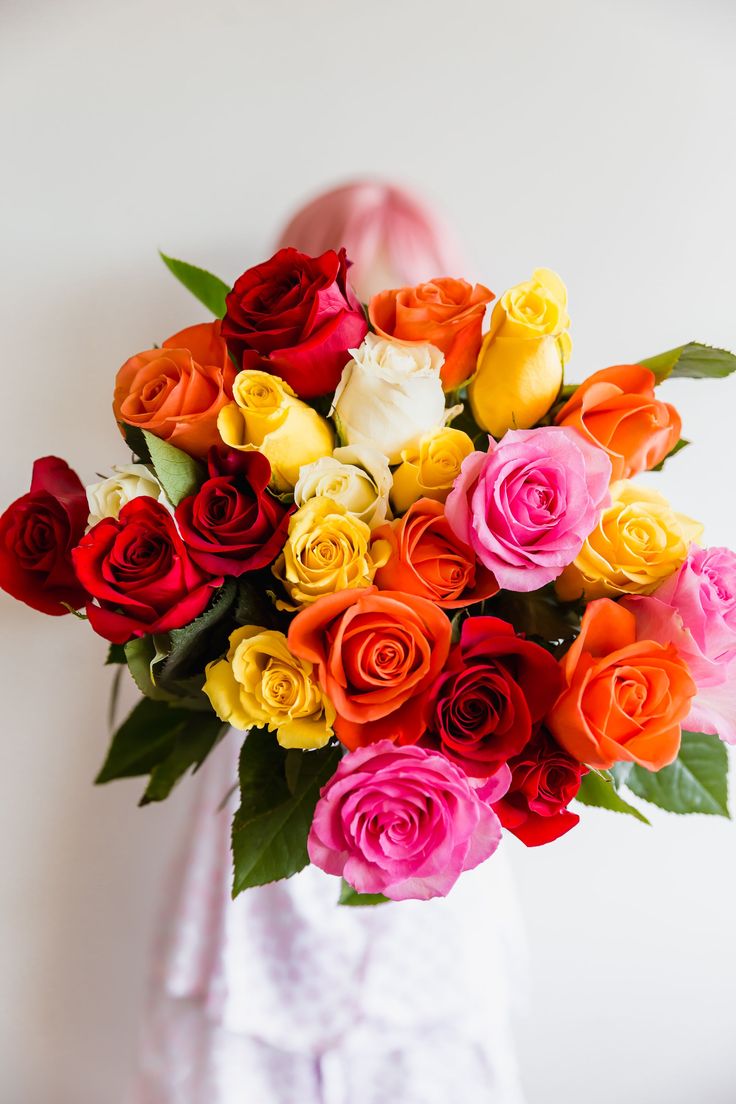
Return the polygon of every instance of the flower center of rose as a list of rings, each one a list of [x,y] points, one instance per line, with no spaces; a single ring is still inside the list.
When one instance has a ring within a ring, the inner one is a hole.
[[[270,659],[262,676],[262,690],[264,697],[271,705],[286,711],[296,703],[298,692],[298,680],[295,672],[274,659]]]

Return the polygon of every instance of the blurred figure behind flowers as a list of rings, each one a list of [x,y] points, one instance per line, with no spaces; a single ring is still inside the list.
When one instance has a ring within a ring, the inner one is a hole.
[[[180,856],[171,873],[172,893],[162,922],[155,975],[142,1036],[139,1070],[129,1104],[278,1104],[388,1104],[411,1099],[433,1104],[461,1098],[469,1104],[523,1104],[508,1014],[519,928],[508,870],[502,857],[465,877],[449,897],[370,908],[336,908],[334,881],[313,866],[287,881],[257,887],[231,901],[229,827],[233,801],[222,804],[236,774],[241,735],[233,731],[203,770]],[[295,213],[279,236],[278,247],[293,247],[314,256],[344,247],[352,263],[348,279],[364,304],[380,291],[463,274],[461,253],[445,224],[421,198],[393,184],[359,179],[318,194]],[[472,948],[483,945],[482,964]]]

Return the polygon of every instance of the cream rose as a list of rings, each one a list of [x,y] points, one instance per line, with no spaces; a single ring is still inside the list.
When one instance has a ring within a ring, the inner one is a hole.
[[[113,475],[85,487],[89,508],[88,529],[107,517],[117,519],[123,506],[135,498],[143,496],[154,498],[173,513],[173,508],[159,482],[147,466],[140,464],[112,466]]]
[[[415,446],[422,434],[445,423],[450,415],[445,409],[440,371],[444,358],[440,350],[430,344],[404,344],[368,334],[359,349],[351,350],[353,359],[344,368],[334,399],[332,411],[341,441],[349,445],[369,445],[381,451],[391,464],[400,463],[402,450]]]
[[[377,450],[367,445],[337,447],[331,457],[323,457],[301,468],[299,479],[294,490],[295,504],[301,506],[314,497],[327,497],[341,504],[352,514],[373,528],[383,523],[390,515],[388,500],[392,484],[392,475],[386,458]]]

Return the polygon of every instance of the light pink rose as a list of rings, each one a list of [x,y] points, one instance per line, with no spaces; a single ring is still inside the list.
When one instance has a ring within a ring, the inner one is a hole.
[[[380,893],[394,900],[427,899],[447,894],[463,871],[477,866],[494,852],[501,838],[500,822],[491,808],[480,800],[464,773],[440,753],[417,745],[399,746],[385,740],[345,755],[332,779],[321,790],[308,841],[310,862],[331,874],[340,875],[360,893]]]
[[[489,453],[473,452],[466,458],[445,505],[446,515],[455,533],[473,548],[480,561],[493,572],[501,588],[521,592],[533,591],[558,577],[580,552],[585,539],[597,525],[602,507],[607,504],[611,465],[608,455],[586,441],[578,431],[567,427],[543,427],[507,432],[498,444],[490,437]]]
[[[690,714],[683,723],[686,729],[719,735],[726,742],[736,745],[736,554],[727,548],[701,548],[693,545],[682,567],[649,597],[627,597],[621,601],[636,617],[639,635],[663,644],[673,643],[688,666],[698,689]]]

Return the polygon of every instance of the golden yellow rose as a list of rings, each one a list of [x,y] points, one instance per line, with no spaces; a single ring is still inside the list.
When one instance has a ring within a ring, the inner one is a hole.
[[[325,595],[348,589],[370,586],[377,569],[387,561],[389,550],[385,542],[376,542],[371,551],[371,528],[347,510],[345,506],[327,497],[321,496],[309,500],[291,517],[286,544],[282,553],[272,568],[273,574],[282,584],[288,596],[288,601],[277,601],[277,607],[284,609],[298,609],[310,604]]]
[[[394,472],[391,501],[396,513],[403,513],[418,499],[424,497],[441,502],[445,501],[459,472],[464,459],[474,451],[473,440],[465,432],[449,427],[441,427],[433,430],[423,436],[416,448],[402,451],[402,462]]]
[[[551,408],[562,385],[564,368],[571,351],[571,340],[568,333],[567,290],[560,277],[549,269],[537,269],[530,280],[508,290],[497,303],[492,314],[490,331],[484,338],[478,358],[476,374],[469,383],[468,396],[476,423],[498,439],[509,429],[524,429],[534,426]]]
[[[281,493],[291,491],[298,480],[301,466],[332,454],[334,434],[328,421],[299,399],[289,385],[278,377],[259,370],[243,370],[236,376],[233,387],[233,401],[219,412],[217,426],[225,445],[243,451],[258,450],[266,456],[272,467],[272,488]]]
[[[689,545],[701,536],[703,529],[701,524],[673,510],[668,501],[659,493],[628,481],[618,481],[611,485],[611,505],[604,509],[599,524],[587,538],[579,555],[557,580],[556,589],[560,600],[567,601],[583,597],[588,601],[605,596],[615,597],[622,594],[651,594],[664,580],[675,572],[686,558]]]
[[[250,625],[237,628],[229,638],[230,647],[225,659],[208,664],[204,689],[216,714],[224,721],[241,730],[256,726],[267,726],[270,731],[275,731],[279,744],[286,748],[314,749],[324,746],[333,734],[334,708],[312,676],[312,664],[296,657],[290,652],[284,633]]]

